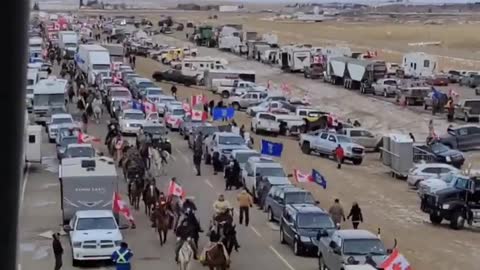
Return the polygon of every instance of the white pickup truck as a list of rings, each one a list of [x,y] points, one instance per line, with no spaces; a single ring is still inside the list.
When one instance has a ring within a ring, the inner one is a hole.
[[[228,98],[232,95],[239,96],[250,90],[254,90],[252,89],[257,86],[256,85],[255,83],[249,81],[233,80],[231,84],[221,84],[217,87],[216,92],[224,98]]]
[[[285,136],[294,135],[299,135],[301,128],[304,124],[303,118],[294,115],[286,114],[280,114],[267,112],[257,113],[257,115],[251,119],[251,124],[252,130],[256,135],[261,131],[267,132],[276,135],[287,135]]]

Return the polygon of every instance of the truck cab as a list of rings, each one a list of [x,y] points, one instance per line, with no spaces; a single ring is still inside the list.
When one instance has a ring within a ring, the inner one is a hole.
[[[426,213],[429,214],[430,220],[433,224],[440,224],[444,219],[450,222],[450,228],[458,230],[463,229],[466,223],[470,225],[474,223],[480,223],[480,178],[476,176],[461,181],[457,181],[454,186],[439,190],[432,194],[425,194],[422,199],[421,204],[421,210]]]
[[[205,163],[208,164],[210,163],[214,153],[218,153],[221,161],[225,163],[230,159],[231,152],[236,149],[249,149],[244,139],[239,135],[235,133],[229,132],[216,132],[205,139],[205,145],[206,149],[205,154]]]

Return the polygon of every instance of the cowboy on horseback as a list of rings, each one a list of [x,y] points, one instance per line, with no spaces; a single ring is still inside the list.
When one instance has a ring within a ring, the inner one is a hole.
[[[224,255],[223,256],[225,260],[225,266],[228,266],[230,263],[230,259],[229,255],[225,246],[220,240],[220,235],[213,231],[214,232],[211,232],[209,237],[209,241],[202,251],[200,258],[200,260],[203,265],[208,265],[213,263],[211,262],[212,258],[209,256],[211,251],[214,251],[215,248],[220,247],[221,247],[221,251],[220,256]],[[211,265],[210,267],[212,269],[213,269]]]
[[[215,213],[214,219],[217,220],[222,220],[227,217],[230,216],[230,212],[232,209],[231,205],[230,205],[229,201],[225,200],[224,195],[222,194],[220,194],[217,201],[214,202],[213,206]]]
[[[193,225],[189,224],[188,220],[184,219],[178,227],[176,231],[177,240],[175,248],[175,260],[178,264],[179,260],[178,259],[180,249],[185,241],[190,238],[190,239],[194,239],[195,234]],[[197,248],[194,242],[190,241],[189,243],[194,252],[194,259],[197,260]]]

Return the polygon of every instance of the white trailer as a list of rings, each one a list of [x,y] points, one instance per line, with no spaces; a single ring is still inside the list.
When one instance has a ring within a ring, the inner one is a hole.
[[[242,44],[239,36],[223,36],[221,38],[220,36],[218,43],[218,47],[220,50],[224,50],[231,51],[237,46]]]
[[[49,122],[52,114],[59,111],[65,111],[65,100],[68,81],[63,79],[49,78],[42,80],[38,81],[34,87],[33,98],[33,114],[35,118],[35,123],[44,123]]]
[[[359,89],[362,94],[370,93],[373,89],[371,84],[375,82],[379,79],[383,79],[387,73],[387,67],[385,61],[379,61],[363,59],[347,59],[347,71],[344,77],[344,87],[347,89]]]
[[[338,84],[341,80],[342,82],[346,72],[347,58],[343,57],[332,57],[328,59],[327,63],[327,67],[324,73],[324,80],[325,82],[329,82],[333,84]]]
[[[427,54],[423,52],[411,52],[413,53],[408,53],[404,55],[403,59],[402,64],[406,77],[415,77],[413,78],[427,77],[431,76],[435,74],[437,70],[437,58],[433,55]]]
[[[203,81],[204,71],[209,70],[221,70],[225,69],[225,65],[229,62],[222,58],[202,57],[196,57],[194,58],[183,58],[181,65],[181,74],[189,76],[199,76],[198,79],[199,81]]]
[[[282,52],[282,57],[281,62],[282,62],[282,68],[291,72],[302,72],[306,66],[310,66],[311,62],[311,53],[310,48],[308,48],[289,46],[286,50],[286,54]],[[287,67],[285,68],[283,65],[285,62],[285,56],[286,58]]]
[[[207,89],[212,90],[213,90],[214,87],[213,82],[214,79],[231,79],[235,80],[237,79],[245,81],[255,82],[256,73],[252,70],[234,70],[230,69],[210,70],[210,69],[204,71],[204,83]]]
[[[99,45],[87,45],[83,44],[79,46],[78,55],[77,53],[75,57],[75,61],[82,72],[86,74],[89,84],[94,84],[97,74],[104,73],[108,73],[109,75],[111,64],[109,51],[105,48]]]

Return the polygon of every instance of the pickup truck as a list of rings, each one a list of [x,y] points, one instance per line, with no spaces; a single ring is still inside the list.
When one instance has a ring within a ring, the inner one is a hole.
[[[253,133],[257,134],[261,131],[269,132],[275,135],[287,135],[285,136],[294,135],[298,135],[300,132],[304,123],[302,118],[294,115],[284,114],[279,114],[266,112],[262,112],[253,117],[251,121],[251,126]]]
[[[336,230],[329,234],[329,232],[325,230],[319,232],[317,236],[318,246],[318,259],[319,269],[340,270],[350,269],[350,265],[367,265],[367,256],[369,256],[378,267],[390,256],[388,255],[393,251],[390,249],[385,249],[384,244],[378,236],[366,230]]]
[[[459,173],[451,172],[439,178],[433,178],[427,179],[419,183],[419,187],[417,192],[420,198],[423,198],[427,194],[433,194],[439,190],[449,187],[453,187],[457,185],[463,185],[459,182],[468,182],[469,177]],[[478,170],[474,172],[476,176],[480,175]]]
[[[362,146],[366,149],[374,151],[378,151],[380,146],[382,142],[382,138],[380,136],[376,135],[375,135],[369,131],[363,128],[344,128],[342,131],[344,135],[345,135],[351,138],[353,142]]]
[[[243,109],[252,106],[256,105],[262,102],[268,95],[269,94],[265,92],[251,91],[253,92],[248,92],[240,96],[231,96],[228,100],[228,104],[233,106],[235,110]]]
[[[454,117],[457,119],[462,119],[466,122],[470,121],[471,119],[475,119],[480,122],[480,99],[478,98],[472,98],[470,99],[464,99],[460,100],[456,105],[455,103],[454,113]]]
[[[467,150],[474,149],[480,146],[480,127],[477,125],[464,125],[453,127],[449,127],[446,134],[440,136],[440,142],[453,149],[457,149],[462,151]]]
[[[205,151],[205,164],[210,164],[214,153],[218,153],[221,161],[225,164],[230,158],[232,150],[241,149],[249,149],[244,139],[239,135],[235,133],[229,132],[216,132],[204,139]]]
[[[222,96],[222,98],[228,98],[232,95],[238,96],[243,94],[248,91],[253,89],[256,85],[255,83],[247,81],[244,81],[234,80],[232,85],[220,85],[215,92]]]
[[[315,79],[319,79],[323,77],[323,73],[324,69],[322,65],[318,63],[314,63],[309,66],[306,66],[304,69],[304,77],[306,78]]]
[[[328,156],[326,157],[334,156],[336,147],[339,145],[344,149],[344,160],[350,160],[355,165],[360,165],[362,162],[365,155],[364,147],[358,144],[352,142],[351,138],[345,135],[321,131],[317,131],[309,134],[301,134],[300,136],[299,145],[303,153],[308,154],[315,152],[319,153],[322,156]]]

